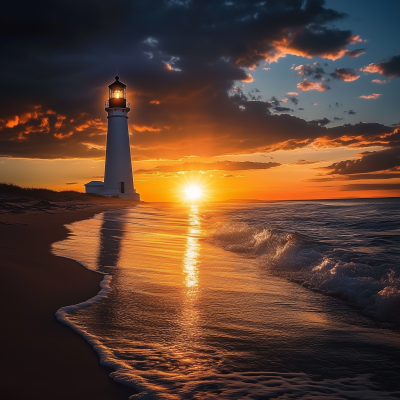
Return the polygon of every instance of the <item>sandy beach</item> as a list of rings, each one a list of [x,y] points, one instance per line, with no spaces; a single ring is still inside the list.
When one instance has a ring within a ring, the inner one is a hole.
[[[64,224],[92,217],[96,213],[113,208],[120,208],[124,203],[120,201],[75,203],[52,203],[44,201],[8,202],[2,197],[0,219],[0,253],[2,281],[1,300],[1,312],[2,318],[1,339],[2,368],[0,388],[0,396],[5,399],[125,399],[134,394],[134,390],[116,383],[108,376],[111,370],[100,365],[98,356],[85,340],[66,326],[56,320],[55,313],[60,307],[85,301],[98,293],[102,275],[87,270],[74,261],[52,255],[50,249],[51,243],[67,238],[68,231]]]

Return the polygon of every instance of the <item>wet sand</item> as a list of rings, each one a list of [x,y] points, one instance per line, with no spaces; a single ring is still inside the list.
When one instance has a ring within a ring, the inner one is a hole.
[[[90,218],[95,214],[111,208],[121,208],[121,201],[110,204],[86,204],[77,210],[68,210],[69,207],[43,207],[32,212],[27,208],[15,214],[3,210],[0,214],[0,256],[1,278],[0,303],[1,321],[1,351],[2,370],[0,376],[0,397],[6,399],[70,399],[114,399],[127,399],[136,391],[127,387],[117,384],[109,377],[110,369],[100,365],[98,356],[85,340],[66,326],[56,320],[55,313],[59,308],[84,301],[96,295],[100,289],[99,284],[103,276],[85,269],[73,260],[57,257],[51,254],[51,243],[67,238],[68,230],[63,225],[79,220]]]

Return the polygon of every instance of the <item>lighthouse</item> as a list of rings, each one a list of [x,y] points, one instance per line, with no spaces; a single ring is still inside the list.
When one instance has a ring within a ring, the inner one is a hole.
[[[130,105],[126,98],[126,85],[119,81],[119,77],[115,76],[115,82],[109,85],[109,98],[105,103],[105,110],[108,114],[108,121],[106,151],[104,181],[92,181],[84,185],[87,193],[95,193],[110,197],[116,197],[140,201],[140,196],[134,188],[132,168],[129,137],[127,120],[130,109]]]

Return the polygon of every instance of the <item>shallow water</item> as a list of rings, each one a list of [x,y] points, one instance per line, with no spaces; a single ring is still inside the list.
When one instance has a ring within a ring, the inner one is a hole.
[[[53,253],[77,260],[87,267],[108,274],[98,300],[61,310],[57,316],[86,337],[98,351],[103,363],[116,369],[113,378],[136,387],[142,392],[134,398],[155,399],[266,399],[274,398],[379,399],[400,398],[400,334],[398,328],[400,304],[399,238],[400,222],[398,199],[296,202],[224,206],[169,206],[145,205],[127,209],[102,213],[90,220],[76,222],[69,226],[72,232],[69,238],[53,245]]]

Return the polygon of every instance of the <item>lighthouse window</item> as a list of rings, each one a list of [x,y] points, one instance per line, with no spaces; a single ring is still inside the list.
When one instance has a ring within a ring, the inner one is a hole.
[[[120,193],[125,193],[125,186],[124,182],[120,182]]]
[[[126,96],[126,89],[121,87],[121,88],[110,89],[110,98],[115,98],[117,99],[124,98],[125,100]]]

